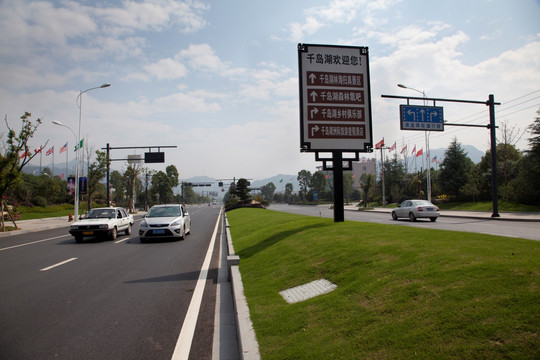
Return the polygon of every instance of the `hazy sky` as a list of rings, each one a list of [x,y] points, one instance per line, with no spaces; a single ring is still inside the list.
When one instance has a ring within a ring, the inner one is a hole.
[[[52,124],[53,120],[60,121],[77,132],[79,111],[76,101],[80,91],[108,83],[111,87],[89,91],[83,95],[81,135],[94,151],[104,147],[172,145],[179,148],[165,150],[166,164],[147,164],[151,169],[162,170],[171,163],[177,167],[181,178],[203,175],[219,178],[243,177],[261,179],[280,173],[296,174],[301,169],[314,170],[318,163],[312,153],[300,153],[297,43],[369,46],[373,132],[375,143],[384,137],[386,144],[423,148],[425,133],[399,130],[399,100],[381,98],[381,94],[419,96],[418,92],[397,88],[399,82],[424,92],[430,97],[486,101],[491,93],[502,105],[496,108],[497,123],[523,132],[533,121],[540,106],[540,2],[536,0],[511,0],[437,1],[430,0],[238,1],[112,0],[52,1],[0,0],[0,111],[17,130],[20,116],[26,111],[44,120],[32,142],[32,148],[49,141],[47,148],[55,147],[55,163],[65,160],[65,154],[58,154],[60,147],[69,141],[69,158],[73,157],[74,136],[68,129]],[[446,148],[454,137],[483,151],[489,149],[489,131],[485,129],[446,127],[445,133],[431,133],[431,148]],[[444,107],[445,120],[454,123],[488,124],[487,105],[439,104]],[[114,159],[145,152],[115,150],[110,154]],[[527,132],[517,144],[520,149],[527,149]],[[114,162],[112,168],[125,169],[124,162]],[[6,123],[1,121],[0,133],[5,139]],[[44,157],[44,164],[52,162],[52,156]]]

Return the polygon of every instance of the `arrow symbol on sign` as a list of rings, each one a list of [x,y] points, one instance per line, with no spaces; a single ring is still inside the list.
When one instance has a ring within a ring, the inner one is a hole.
[[[415,116],[416,115],[414,111],[410,110],[408,110],[407,113],[409,115],[413,115],[413,121],[416,121]]]
[[[433,122],[433,118],[435,115],[435,118],[438,114],[438,112],[436,111],[434,111],[430,113],[430,122]]]
[[[312,84],[314,84],[316,79],[316,75],[312,73],[309,75],[309,79],[310,79]]]
[[[313,137],[315,132],[318,132],[320,128],[316,125],[312,127],[311,130],[311,137]]]
[[[312,96],[312,101],[315,102],[318,95],[316,91],[312,91],[310,94],[311,98]]]
[[[421,109],[420,112],[422,116],[421,122],[422,121],[424,121],[424,116],[425,110],[423,109]]]
[[[310,115],[313,120],[314,116],[315,115],[318,113],[318,109],[316,108],[312,108],[311,113]]]

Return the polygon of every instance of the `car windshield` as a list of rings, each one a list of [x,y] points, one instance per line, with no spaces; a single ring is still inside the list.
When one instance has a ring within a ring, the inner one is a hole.
[[[147,217],[176,217],[180,216],[180,207],[178,206],[170,206],[168,207],[155,207],[151,208],[147,215]]]
[[[115,210],[113,209],[91,209],[86,218],[114,218],[115,214]]]

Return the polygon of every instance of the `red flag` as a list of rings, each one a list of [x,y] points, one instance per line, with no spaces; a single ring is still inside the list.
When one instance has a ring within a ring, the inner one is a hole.
[[[422,156],[423,152],[423,149],[421,149],[417,152],[416,157]]]
[[[60,149],[59,153],[63,153],[63,152],[67,151],[67,147],[68,143],[66,141],[66,144],[60,148]]]
[[[64,177],[64,173],[62,173],[60,177],[60,179],[63,179]]]
[[[411,153],[411,155],[415,154],[416,152],[416,145],[415,145]]]
[[[392,151],[396,149],[396,142],[390,147],[389,151]]]
[[[384,137],[382,140],[375,145],[375,149],[381,149],[384,145]]]
[[[40,148],[34,150],[35,154],[40,153],[41,153],[43,148],[41,145]]]
[[[53,147],[49,149],[46,153],[47,156],[53,154],[54,150],[54,145]]]
[[[402,149],[400,154],[401,154],[407,149],[407,145],[405,145]]]

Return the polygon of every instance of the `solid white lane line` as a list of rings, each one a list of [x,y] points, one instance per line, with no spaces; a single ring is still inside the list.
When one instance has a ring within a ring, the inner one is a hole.
[[[61,235],[63,236],[59,236],[51,238],[45,239],[27,243],[17,245],[0,249],[0,251],[2,251],[20,247],[24,246],[31,245],[42,242],[54,240],[60,238],[68,236],[66,235]]]
[[[79,258],[77,258],[75,257],[61,262],[50,266],[45,268],[40,269],[40,271],[47,271],[54,268],[70,262],[75,260]]]
[[[188,360],[195,329],[203,295],[213,250],[222,213],[222,211],[220,211],[215,227],[210,244],[208,248],[192,298],[179,336],[171,360]]]

